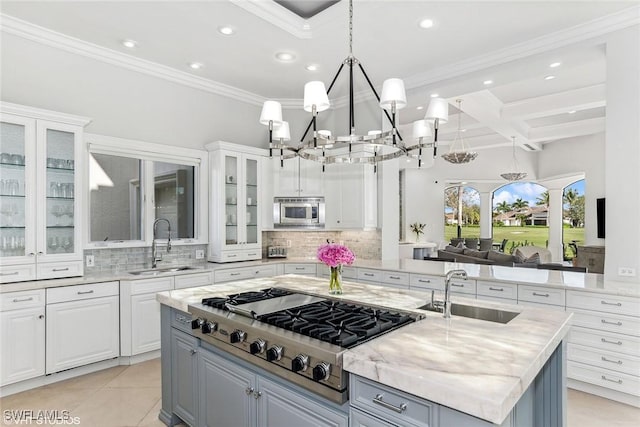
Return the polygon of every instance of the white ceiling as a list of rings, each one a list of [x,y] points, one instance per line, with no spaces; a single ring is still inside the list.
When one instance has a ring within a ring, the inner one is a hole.
[[[604,44],[596,40],[623,11],[638,7],[638,1],[449,1],[356,0],[354,6],[354,55],[361,61],[374,85],[379,88],[386,77],[405,78],[409,105],[401,114],[401,123],[407,124],[422,117],[430,94],[435,92],[452,102],[460,96],[463,100],[465,138],[476,148],[510,144],[510,135],[516,135],[519,142],[540,150],[543,144],[562,138],[604,130],[604,84],[606,80]],[[93,44],[178,70],[252,94],[258,98],[276,98],[291,108],[299,104],[305,81],[321,80],[328,84],[348,53],[348,2],[343,0],[306,21],[270,0],[149,1],[44,1],[38,2],[5,0],[0,4],[2,13]],[[347,85],[346,69],[330,96],[343,106]],[[457,123],[454,115],[443,128],[442,139],[452,139]],[[294,53],[295,59],[287,64],[277,61],[274,54],[279,51]],[[224,25],[232,26],[237,32],[231,36],[222,36],[216,29]],[[428,17],[436,23],[432,29],[420,29],[417,22]],[[135,39],[139,44],[133,51],[122,46],[123,39]],[[364,80],[355,69],[357,92],[367,89]],[[187,65],[194,60],[205,65],[201,70],[192,70]],[[318,72],[305,71],[305,65],[318,64]],[[562,62],[560,67],[549,69],[549,63]],[[494,83],[486,87],[482,81],[492,79]],[[549,73],[557,77],[552,80],[543,80]]]

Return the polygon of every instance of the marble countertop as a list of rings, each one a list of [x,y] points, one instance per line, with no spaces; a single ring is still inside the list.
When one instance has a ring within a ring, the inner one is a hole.
[[[417,310],[426,318],[346,351],[343,355],[343,366],[347,371],[420,397],[498,424],[502,422],[526,390],[550,356],[569,331],[571,313],[524,306],[506,305],[454,296],[452,301],[469,305],[497,308],[521,313],[507,325],[455,316],[445,320],[441,314],[416,309],[430,300],[431,293],[355,283],[344,281],[345,293],[334,298],[407,310]],[[189,303],[200,302],[204,296],[223,296],[232,292],[277,286],[327,296],[327,278],[289,275],[270,278],[254,279],[216,285],[157,293],[157,301],[186,312]]]
[[[398,259],[394,260],[358,260],[352,265],[356,267],[439,276],[445,276],[446,272],[453,269],[464,269],[471,279],[523,284],[530,284],[538,286],[600,292],[608,294],[640,297],[640,283],[605,280],[603,275],[587,273],[512,267],[407,259]],[[128,272],[104,272],[94,273],[79,277],[0,284],[0,293],[54,287],[119,280],[142,280],[160,276],[133,275]],[[196,265],[194,270],[165,273],[169,276],[192,274],[202,271],[210,271],[248,267],[258,265],[292,263],[312,263],[324,265],[314,258],[276,258],[252,261],[229,263],[204,263]]]

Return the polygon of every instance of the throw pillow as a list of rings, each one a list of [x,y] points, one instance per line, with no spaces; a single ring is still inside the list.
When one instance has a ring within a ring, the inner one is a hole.
[[[445,251],[458,254],[463,254],[464,249],[456,246],[447,245],[445,248]]]
[[[459,242],[456,246],[458,248],[466,248],[466,247],[463,242]]]
[[[528,257],[525,257],[523,253],[518,249],[514,252],[514,257],[516,258],[516,262],[518,263],[522,263],[539,264],[540,262],[540,254],[537,252],[533,254]]]
[[[472,249],[464,249],[464,250],[463,254],[469,256],[476,258],[483,259],[487,259],[488,253],[488,251],[480,251]]]
[[[516,262],[515,257],[509,254],[507,254],[492,250],[488,252],[487,260],[488,259],[494,261],[497,263],[504,264]]]

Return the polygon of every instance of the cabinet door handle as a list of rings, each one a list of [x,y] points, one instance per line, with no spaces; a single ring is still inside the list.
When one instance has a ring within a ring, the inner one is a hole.
[[[398,280],[401,278],[398,276],[389,276],[390,279]]]
[[[602,381],[603,380],[616,383],[618,384],[622,384],[624,382],[620,379],[614,380],[615,379],[610,379],[603,375],[601,377]]]
[[[547,293],[546,294],[542,294],[535,292],[533,292],[532,295],[535,296],[548,297],[551,295]]]
[[[385,408],[392,410],[398,413],[401,413],[405,411],[407,407],[407,403],[402,403],[398,406],[393,405],[387,402],[383,401],[383,396],[382,394],[378,394],[373,398],[373,402],[384,407]]]
[[[455,287],[464,287],[464,284],[451,283],[450,286]]]
[[[489,290],[494,291],[498,291],[503,292],[504,290],[504,288],[499,288],[489,287]]]
[[[0,273],[0,276],[9,276],[18,275],[19,273],[19,271],[13,271],[15,272],[7,273]]]
[[[612,360],[607,358],[603,356],[601,356],[601,360],[607,362],[614,363],[620,365],[622,365],[623,362],[620,360]]]
[[[248,253],[248,256],[257,256],[257,254],[255,253]]]
[[[35,253],[34,252],[30,252],[29,254],[28,252],[28,256],[32,256],[30,257],[35,256]]]
[[[617,345],[621,345],[624,344],[620,341],[616,341],[618,342],[608,340],[604,338],[601,338],[601,342],[606,343]]]
[[[305,270],[305,267],[295,267],[295,270]]]
[[[601,323],[606,324],[608,324],[618,326],[622,326],[622,322],[618,321],[619,322],[614,322],[608,321],[604,319],[601,319]]]
[[[68,271],[69,269],[69,267],[65,267],[67,268],[62,268],[57,269],[55,268],[51,270],[54,272]]]
[[[197,352],[197,350],[193,349],[191,349],[190,352],[191,355],[195,355]]]
[[[618,302],[619,303],[610,303],[606,301],[602,300],[601,303],[601,304],[605,305],[618,306],[618,307],[622,306],[622,303]]]
[[[23,302],[31,301],[35,298],[31,297],[29,297],[27,298],[22,299],[14,298],[13,301],[14,303]]]
[[[245,393],[248,395],[250,395],[254,393],[255,389],[252,387],[248,387],[245,389]]]
[[[228,256],[229,258],[236,257],[238,256],[235,254],[229,254]]]
[[[94,293],[94,290],[90,290],[86,291],[78,291],[77,294],[80,295],[86,294],[90,294]]]
[[[230,276],[237,276],[241,274],[238,272],[236,273],[230,273]]]
[[[253,394],[254,398],[257,399],[261,397],[262,396],[262,392],[259,391],[255,391]]]
[[[42,314],[37,317],[40,319],[44,319],[45,316]]]
[[[37,254],[40,255],[44,255],[44,252],[42,251],[38,251]]]
[[[375,274],[369,273],[363,273],[364,276],[373,277],[374,275]]]
[[[418,279],[418,282],[421,283],[431,283],[431,280]]]

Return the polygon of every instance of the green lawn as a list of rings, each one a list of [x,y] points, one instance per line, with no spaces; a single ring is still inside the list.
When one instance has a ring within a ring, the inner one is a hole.
[[[540,226],[505,226],[499,227],[493,226],[493,239],[496,243],[500,242],[504,239],[508,239],[507,250],[511,247],[512,243],[518,243],[546,247],[548,238],[548,227]],[[584,228],[564,228],[563,241],[567,243],[577,239],[578,244],[584,243]],[[480,237],[480,226],[464,226],[462,229],[462,237]],[[448,224],[445,228],[445,240],[449,241],[452,238],[457,237],[457,226]],[[567,249],[566,255],[572,258],[573,254]]]

